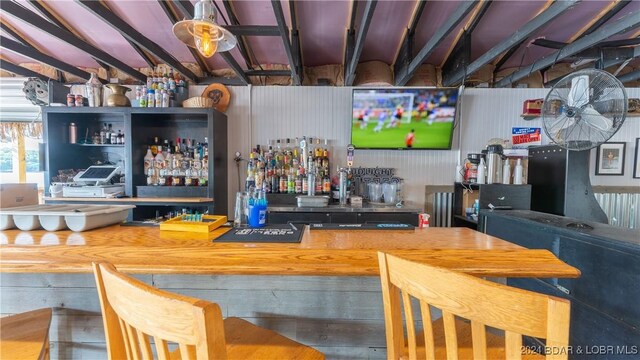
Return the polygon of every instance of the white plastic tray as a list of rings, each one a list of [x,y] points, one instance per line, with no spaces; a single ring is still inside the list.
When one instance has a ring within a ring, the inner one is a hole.
[[[73,231],[79,232],[110,225],[118,223],[123,221],[127,218],[128,210],[136,207],[133,205],[38,205],[32,206],[4,209],[0,210],[0,230],[4,230],[17,227],[21,230],[26,231],[38,229],[42,227],[46,230],[51,231],[62,230],[68,228]]]

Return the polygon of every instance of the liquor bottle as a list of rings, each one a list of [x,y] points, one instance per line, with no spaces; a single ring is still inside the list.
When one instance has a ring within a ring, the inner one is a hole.
[[[157,149],[157,153],[154,159],[154,166],[156,170],[157,181],[156,181],[158,185],[165,185],[164,180],[165,171],[164,170],[165,164],[165,160],[164,156],[162,152],[162,146],[158,146]]]
[[[124,135],[123,135],[121,130],[119,128],[116,140],[117,145],[118,144],[124,144]]]
[[[202,186],[208,186],[208,171],[203,168],[200,172],[200,176],[199,185]]]
[[[171,147],[167,147],[169,148],[166,148],[164,171],[164,181],[166,186],[171,186],[173,183],[172,177],[173,169],[173,156],[172,152]]]
[[[149,173],[148,172],[149,168],[153,168],[154,164],[154,157],[151,150],[151,149],[150,145],[147,150],[147,152],[144,158],[144,173],[145,175]]]
[[[153,142],[150,147],[151,149],[152,154],[155,156],[157,153],[159,142],[159,138],[155,136]]]
[[[287,191],[287,176],[284,174],[282,174],[279,179],[279,193],[286,193]]]
[[[112,124],[108,124],[108,128],[106,134],[106,140],[105,144],[110,144],[113,142],[111,142],[113,130],[112,129]]]
[[[302,192],[302,182],[304,177],[300,171],[298,171],[298,174],[295,180],[295,193],[297,194],[301,194]]]
[[[191,168],[187,168],[185,171],[184,182],[184,186],[192,186],[194,185],[192,181],[192,170]]]
[[[103,124],[103,125],[100,132],[100,144],[107,144],[107,133],[108,131],[107,124]]]
[[[250,157],[248,162],[247,169],[247,176],[245,184],[245,191],[251,191],[255,189],[256,187],[255,179],[254,156],[253,152],[248,156]]]
[[[110,143],[113,144],[117,144],[118,138],[118,134],[112,129],[112,125],[110,124],[109,123],[110,135]]]
[[[271,181],[271,192],[274,193],[279,193],[279,182],[280,178],[279,177],[275,171],[275,169],[272,170]]]
[[[329,173],[325,173],[323,180],[323,184],[322,191],[323,194],[330,194],[331,192],[331,180],[328,174]]]

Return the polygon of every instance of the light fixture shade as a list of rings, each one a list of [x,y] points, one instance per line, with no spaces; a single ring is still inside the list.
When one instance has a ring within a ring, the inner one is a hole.
[[[221,27],[216,24],[216,12],[213,3],[209,0],[202,0],[194,5],[195,12],[193,20],[184,20],[177,23],[173,26],[173,32],[176,37],[186,45],[197,49],[204,54],[203,50],[198,48],[193,35],[202,31],[202,29],[210,29],[211,36],[211,41],[217,41],[217,47],[216,52],[220,52],[227,51],[235,47],[237,43],[237,39],[227,30]]]

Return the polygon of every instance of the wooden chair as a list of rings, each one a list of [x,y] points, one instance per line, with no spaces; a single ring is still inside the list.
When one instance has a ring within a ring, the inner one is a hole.
[[[0,318],[0,359],[31,359],[36,360],[49,359],[50,352],[49,343],[49,330],[52,317],[52,309],[46,308]]]
[[[546,339],[547,359],[567,359],[570,310],[570,304],[567,300],[514,288],[491,282],[465,274],[406,260],[392,255],[378,252],[384,308],[388,359],[498,359],[545,358],[532,351],[522,351],[522,335]],[[420,315],[424,329],[418,333],[415,326],[417,315],[412,306],[412,297],[418,299]],[[431,306],[439,308],[442,312],[442,318],[432,322]],[[403,326],[402,307],[406,321],[406,338]],[[500,336],[495,329],[504,330],[504,337]],[[470,323],[459,318],[469,319]],[[495,328],[488,331],[487,327]]]
[[[239,318],[230,318],[223,320],[220,308],[217,304],[198,299],[165,292],[118,272],[113,265],[105,263],[94,263],[93,267],[102,310],[109,359],[153,359],[151,340],[153,338],[158,359],[324,359],[324,355],[311,347],[305,346],[269,330],[261,328]],[[171,343],[177,344],[179,348],[170,354],[169,347]]]

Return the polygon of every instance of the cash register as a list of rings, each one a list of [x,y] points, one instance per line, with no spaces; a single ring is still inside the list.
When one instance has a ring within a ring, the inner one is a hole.
[[[84,171],[79,173],[73,178],[75,184],[63,187],[63,197],[96,198],[100,198],[113,197],[119,195],[124,194],[124,185],[120,184],[111,184],[110,180],[121,171],[119,166],[101,165],[99,166],[91,166]]]

